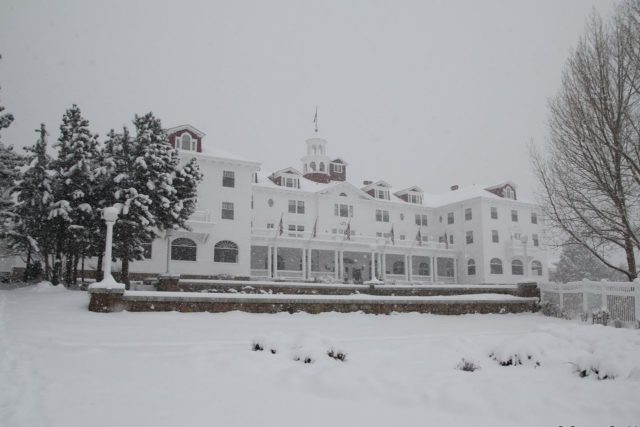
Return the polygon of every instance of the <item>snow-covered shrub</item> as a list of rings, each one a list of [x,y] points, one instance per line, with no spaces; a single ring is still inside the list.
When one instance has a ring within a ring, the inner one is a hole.
[[[592,320],[592,324],[601,324],[606,326],[609,322],[610,318],[610,316],[609,312],[605,309],[600,309],[598,310],[593,312],[591,318]]]
[[[456,369],[467,372],[473,372],[477,370],[481,369],[479,365],[474,362],[474,361],[463,358],[462,359],[458,364],[456,368]]]
[[[264,350],[264,346],[262,343],[255,341],[254,341],[251,346],[252,351],[262,351]]]
[[[545,334],[538,333],[506,340],[497,346],[490,352],[489,357],[496,361],[502,366],[532,365],[537,367],[541,365],[542,356],[547,348],[553,347],[554,343],[552,338]]]
[[[559,305],[548,301],[543,301],[539,304],[540,308],[540,311],[546,316],[560,318],[568,318],[567,313],[560,309]]]
[[[589,354],[578,357],[575,363],[573,363],[575,373],[582,378],[589,377],[595,378],[599,380],[614,379],[620,375],[619,369],[612,357],[601,354]]]
[[[329,357],[343,362],[346,361],[347,354],[344,352],[340,350],[334,350],[334,348],[332,348],[326,353]]]

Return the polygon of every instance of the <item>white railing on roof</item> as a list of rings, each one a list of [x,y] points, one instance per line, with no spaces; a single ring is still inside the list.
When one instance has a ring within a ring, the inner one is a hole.
[[[188,221],[193,222],[204,222],[208,223],[211,222],[211,212],[208,210],[197,210],[199,211],[194,211],[190,217],[189,217]]]
[[[347,244],[352,243],[374,245],[391,247],[423,249],[455,250],[456,246],[452,244],[447,244],[434,241],[429,241],[420,243],[412,240],[401,240],[396,238],[394,243],[391,242],[390,238],[364,235],[359,234],[353,235],[347,240],[343,234],[323,233],[318,233],[314,238],[311,231],[290,231],[285,229],[280,236],[277,228],[265,229],[267,228],[252,228],[252,236],[268,238],[269,237],[286,240],[292,242],[298,240],[311,240],[325,242],[343,242]]]
[[[541,302],[547,302],[555,305],[563,312],[570,316],[589,315],[601,310],[607,311],[611,319],[629,322],[640,320],[640,278],[632,282],[612,282],[604,281],[598,282],[586,280],[564,284],[550,283],[544,283],[540,285],[541,293]]]

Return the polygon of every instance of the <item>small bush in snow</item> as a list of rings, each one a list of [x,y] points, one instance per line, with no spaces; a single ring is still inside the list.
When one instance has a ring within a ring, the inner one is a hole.
[[[490,357],[498,362],[502,366],[515,366],[522,365],[527,362],[534,363],[536,367],[540,366],[540,362],[536,360],[532,355],[528,354],[521,354],[517,353],[509,354],[503,354],[499,355],[495,353],[491,353]]]
[[[613,326],[616,328],[620,328],[624,327],[624,322],[618,319],[615,319],[613,322]]]
[[[296,361],[303,361],[303,363],[308,364],[313,363],[313,359],[309,356],[302,357],[302,358],[299,356],[295,356],[293,360]]]
[[[329,357],[343,362],[346,361],[347,354],[341,351],[331,348],[327,353]]]
[[[480,366],[478,365],[474,362],[470,360],[464,358],[457,364],[457,369],[460,370],[467,372],[473,372],[480,369]]]
[[[252,351],[262,351],[264,350],[264,346],[261,343],[254,341],[251,347]]]
[[[539,304],[541,312],[546,316],[567,319],[571,318],[566,312],[560,309],[559,305],[553,303],[549,301],[544,301]]]
[[[606,326],[609,322],[610,317],[609,312],[605,309],[601,309],[593,312],[592,317],[592,324],[601,324]]]

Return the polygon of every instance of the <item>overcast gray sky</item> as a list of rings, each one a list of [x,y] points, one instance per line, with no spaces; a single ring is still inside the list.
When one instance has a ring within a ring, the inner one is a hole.
[[[413,1],[57,1],[3,0],[0,4],[0,102],[17,117],[13,125],[3,132],[3,141],[20,147],[35,142],[34,128],[44,121],[56,139],[62,113],[77,102],[94,131],[102,136],[111,128],[129,124],[135,113],[155,112],[167,127],[188,123],[207,133],[205,143],[263,163],[266,170],[288,166],[301,167],[299,159],[304,153],[304,140],[312,135],[315,104],[319,106],[320,134],[328,139],[328,154],[349,161],[349,180],[357,184],[363,179],[385,179],[397,188],[420,184],[427,192],[445,191],[451,184],[491,184],[507,180],[515,180],[524,196],[532,196],[534,185],[526,146],[531,139],[540,144],[546,139],[547,100],[557,89],[565,59],[584,28],[585,20],[594,8],[607,15],[615,3],[595,0]]]

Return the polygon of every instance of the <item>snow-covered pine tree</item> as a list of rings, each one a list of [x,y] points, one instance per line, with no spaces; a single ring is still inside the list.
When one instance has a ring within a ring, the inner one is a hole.
[[[44,262],[45,270],[45,277],[49,279],[50,271],[49,257],[53,249],[55,236],[51,232],[51,227],[47,219],[52,198],[50,172],[49,168],[51,159],[47,154],[46,127],[42,123],[40,129],[40,136],[35,145],[25,148],[28,153],[26,157],[27,167],[23,170],[14,190],[16,197],[17,203],[13,210],[15,226],[9,235],[10,245],[27,253],[27,259],[24,280],[32,279],[33,260],[38,259]]]
[[[199,170],[199,166],[196,159],[192,158],[182,167],[176,170],[173,182],[177,192],[178,203],[181,205],[176,225],[182,228],[189,229],[185,221],[192,215],[196,208],[197,202],[197,187],[202,179],[202,175]]]
[[[151,209],[152,200],[149,195],[150,191],[145,181],[139,180],[137,171],[140,167],[137,161],[141,154],[137,141],[131,138],[126,127],[120,135],[112,130],[109,134],[103,151],[104,165],[105,170],[104,175],[108,177],[103,188],[105,206],[110,205],[119,205],[121,209],[119,217],[114,228],[114,257],[120,259],[122,263],[122,281],[128,283],[129,262],[143,258],[143,243],[152,240],[156,237],[155,229],[156,221]]]
[[[11,229],[13,223],[11,210],[14,204],[11,193],[19,174],[18,168],[23,164],[23,158],[14,151],[12,146],[5,146],[0,138],[0,239]],[[14,119],[13,115],[9,113],[3,113],[5,107],[0,104],[0,131],[9,127]]]
[[[68,283],[75,283],[77,276],[77,264],[82,253],[86,248],[90,239],[89,227],[96,221],[97,210],[92,206],[94,187],[94,169],[98,154],[97,136],[90,134],[88,120],[82,117],[80,109],[74,104],[63,116],[58,143],[54,146],[58,149],[57,159],[52,162],[52,168],[55,172],[53,186],[54,201],[49,212],[49,218],[53,220],[57,234],[55,252],[56,256],[53,279],[57,281],[61,272],[63,254],[65,259],[64,279]]]
[[[626,280],[621,274],[608,267],[595,256],[585,247],[575,242],[567,241],[562,247],[559,261],[555,265],[555,270],[550,273],[550,280],[563,283],[578,281],[585,279],[595,281],[599,281],[603,279],[621,281]]]

